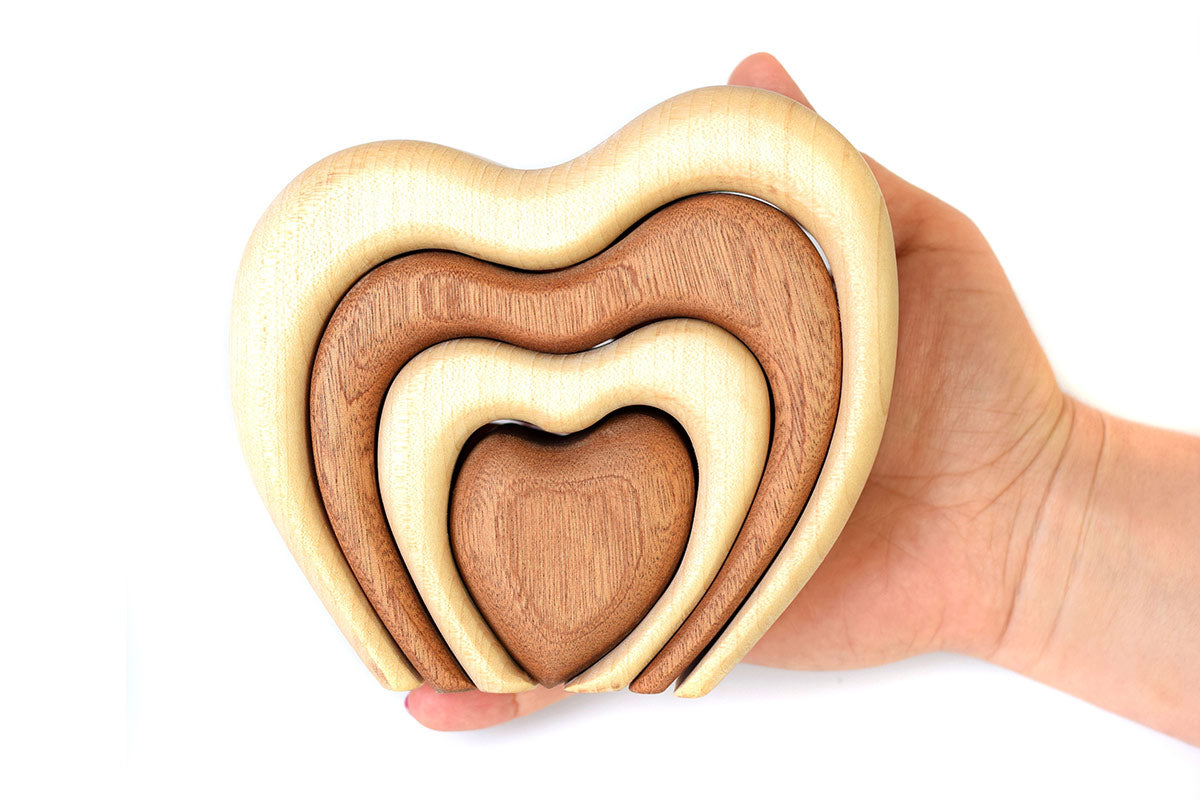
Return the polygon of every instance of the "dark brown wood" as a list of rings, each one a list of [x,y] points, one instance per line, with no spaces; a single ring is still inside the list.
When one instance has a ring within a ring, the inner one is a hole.
[[[483,436],[465,456],[451,494],[449,532],[458,569],[480,612],[515,661],[543,686],[555,686],[576,675],[625,638],[665,590],[680,562],[691,526],[696,491],[694,470],[685,437],[665,414],[651,410],[629,409],[615,413],[583,433],[562,437],[507,424]]]
[[[390,382],[403,364],[423,349],[448,339],[481,335],[542,352],[577,352],[652,320],[689,316],[718,324],[742,340],[760,360],[771,388],[774,414],[771,448],[762,483],[732,550],[700,604],[632,687],[637,691],[662,691],[702,651],[746,598],[782,546],[804,506],[828,447],[840,395],[841,351],[836,301],[831,281],[813,245],[792,219],[760,201],[736,195],[708,194],[682,200],[651,215],[612,247],[583,264],[550,273],[529,273],[497,267],[460,254],[437,252],[412,253],[371,271],[345,296],[331,319],[316,355],[311,390],[312,445],[322,494],[333,528],[368,597],[408,658],[427,681],[442,689],[462,688],[465,678],[419,601],[385,521],[376,479],[375,434],[380,405]]]

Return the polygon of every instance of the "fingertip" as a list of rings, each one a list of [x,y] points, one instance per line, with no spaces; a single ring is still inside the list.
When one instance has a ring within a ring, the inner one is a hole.
[[[891,172],[874,160],[863,154],[873,173],[885,199],[891,219],[897,250],[903,250],[909,246],[918,228],[913,221],[928,215],[931,208],[939,208],[945,204]],[[733,86],[746,86],[770,90],[790,98],[812,109],[812,105],[779,61],[769,53],[759,52],[745,58],[738,64],[730,75],[728,83]]]
[[[810,108],[812,105],[779,61],[769,53],[759,52],[745,58],[735,67],[728,80],[729,85],[744,86],[766,89],[784,95]]]
[[[459,731],[481,729],[506,722],[517,716],[518,707],[514,694],[490,694],[474,690],[455,693],[439,693],[427,684],[409,693],[405,700],[405,706],[412,717],[425,727],[440,731]]]

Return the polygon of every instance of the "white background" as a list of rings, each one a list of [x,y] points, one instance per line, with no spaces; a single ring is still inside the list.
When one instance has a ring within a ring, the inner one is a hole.
[[[283,796],[631,795],[978,795],[1195,797],[1200,790],[1200,751],[990,665],[943,654],[860,672],[799,674],[741,666],[704,701],[622,695],[582,698],[490,732],[445,735],[421,729],[360,665],[295,567],[257,499],[237,448],[228,401],[227,324],[234,275],[248,232],[276,191],[313,160],[348,145],[387,137],[436,140],[518,167],[547,166],[583,152],[650,105],[692,87],[722,82],[740,57],[763,48],[779,55],[826,119],[893,170],[966,210],[989,236],[1065,387],[1085,400],[1138,420],[1200,433],[1198,282],[1200,17],[1194,4],[914,3],[685,3],[410,3],[64,5],[4,11],[0,24],[3,259],[3,516],[0,795],[55,796],[71,784],[93,796],[123,784],[136,796]]]

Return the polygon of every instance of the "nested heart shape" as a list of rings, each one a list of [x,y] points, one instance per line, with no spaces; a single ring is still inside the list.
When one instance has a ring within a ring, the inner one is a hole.
[[[604,248],[641,217],[675,199],[706,191],[737,192],[769,202],[807,229],[825,251],[837,293],[842,331],[842,387],[834,432],[811,498],[779,552],[766,554],[771,567],[676,691],[687,696],[705,693],[733,666],[796,594],[832,545],[866,480],[881,435],[891,388],[896,329],[896,284],[892,240],[885,207],[867,166],[850,144],[809,110],[770,92],[724,86],[690,92],[658,106],[582,158],[558,167],[531,172],[512,170],[423,142],[384,142],[346,150],[312,166],[280,195],[259,223],[244,255],[236,286],[232,330],[232,384],[239,435],[251,472],[271,515],[311,583],[361,657],[388,687],[409,689],[420,682],[368,598],[330,526],[314,469],[306,425],[309,380],[318,342],[332,308],[356,280],[391,257],[427,248],[455,250],[523,270],[546,271],[581,261]]]
[[[514,660],[540,684],[553,687],[576,675],[623,640],[652,607],[675,573],[687,542],[695,501],[696,481],[687,439],[664,414],[648,409],[623,409],[581,433],[561,437],[521,426],[503,425],[485,434],[464,452],[451,492],[449,530],[455,562],[465,585],[484,618]]]

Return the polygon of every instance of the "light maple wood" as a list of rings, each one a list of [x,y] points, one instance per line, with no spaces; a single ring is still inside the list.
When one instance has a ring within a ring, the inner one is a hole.
[[[585,432],[562,438],[515,425],[501,425],[470,447],[463,459],[451,492],[449,531],[454,558],[466,588],[488,624],[517,663],[540,684],[553,687],[574,676],[626,638],[661,595],[679,566],[692,522],[696,484],[688,443],[668,417],[648,409],[628,409],[615,413]]]
[[[534,682],[514,663],[472,603],[455,566],[447,532],[448,504],[455,463],[470,434],[496,419],[517,419],[559,435],[581,430],[622,406],[649,405],[672,415],[686,431],[697,461],[698,480],[694,515],[685,554],[667,589],[627,638],[588,670],[610,690],[624,687],[638,674],[689,614],[717,572],[739,530],[763,472],[770,434],[770,398],[766,380],[752,353],[732,335],[717,326],[697,320],[667,320],[642,327],[599,348],[571,355],[543,354],[485,339],[463,339],[442,343],[422,352],[401,369],[387,394],[380,419],[378,457],[381,493],[389,524],[414,583],[445,640],[476,687],[488,692],[512,692],[532,688]]]
[[[734,665],[798,592],[836,539],[866,480],[881,436],[891,389],[896,337],[896,281],[893,244],[885,207],[869,169],[849,143],[810,110],[771,92],[739,87],[714,87],[686,93],[655,107],[584,156],[560,166],[531,171],[513,170],[435,145],[402,141],[359,146],[331,156],[302,173],[267,210],[246,247],[235,288],[231,333],[232,391],[241,446],[261,496],[297,561],[350,642],[386,686],[406,689],[419,681],[358,584],[325,517],[311,460],[305,422],[309,373],[322,328],[338,298],[363,274],[392,256],[424,248],[448,248],[523,269],[542,270],[575,263],[599,251],[643,215],[681,196],[716,190],[738,191],[774,204],[805,227],[823,247],[837,288],[843,335],[843,390],[829,455],[804,514],[762,581],[676,693],[704,694]]]
[[[735,545],[697,608],[632,687],[640,691],[661,691],[699,654],[757,583],[795,523],[824,459],[836,413],[840,383],[840,342],[833,286],[818,253],[795,222],[765,203],[731,194],[706,194],[684,199],[650,215],[612,247],[584,263],[551,273],[522,272],[491,265],[457,253],[427,252],[400,257],[368,273],[340,302],[323,335],[313,369],[310,409],[313,452],[325,507],[344,552],[371,601],[411,662],[430,683],[446,691],[470,686],[424,610],[389,531],[380,505],[374,453],[379,410],[388,386],[402,365],[424,348],[451,338],[485,337],[544,352],[578,352],[644,323],[667,317],[691,317],[718,324],[747,345],[762,365],[772,392],[774,424],[767,469]]]

